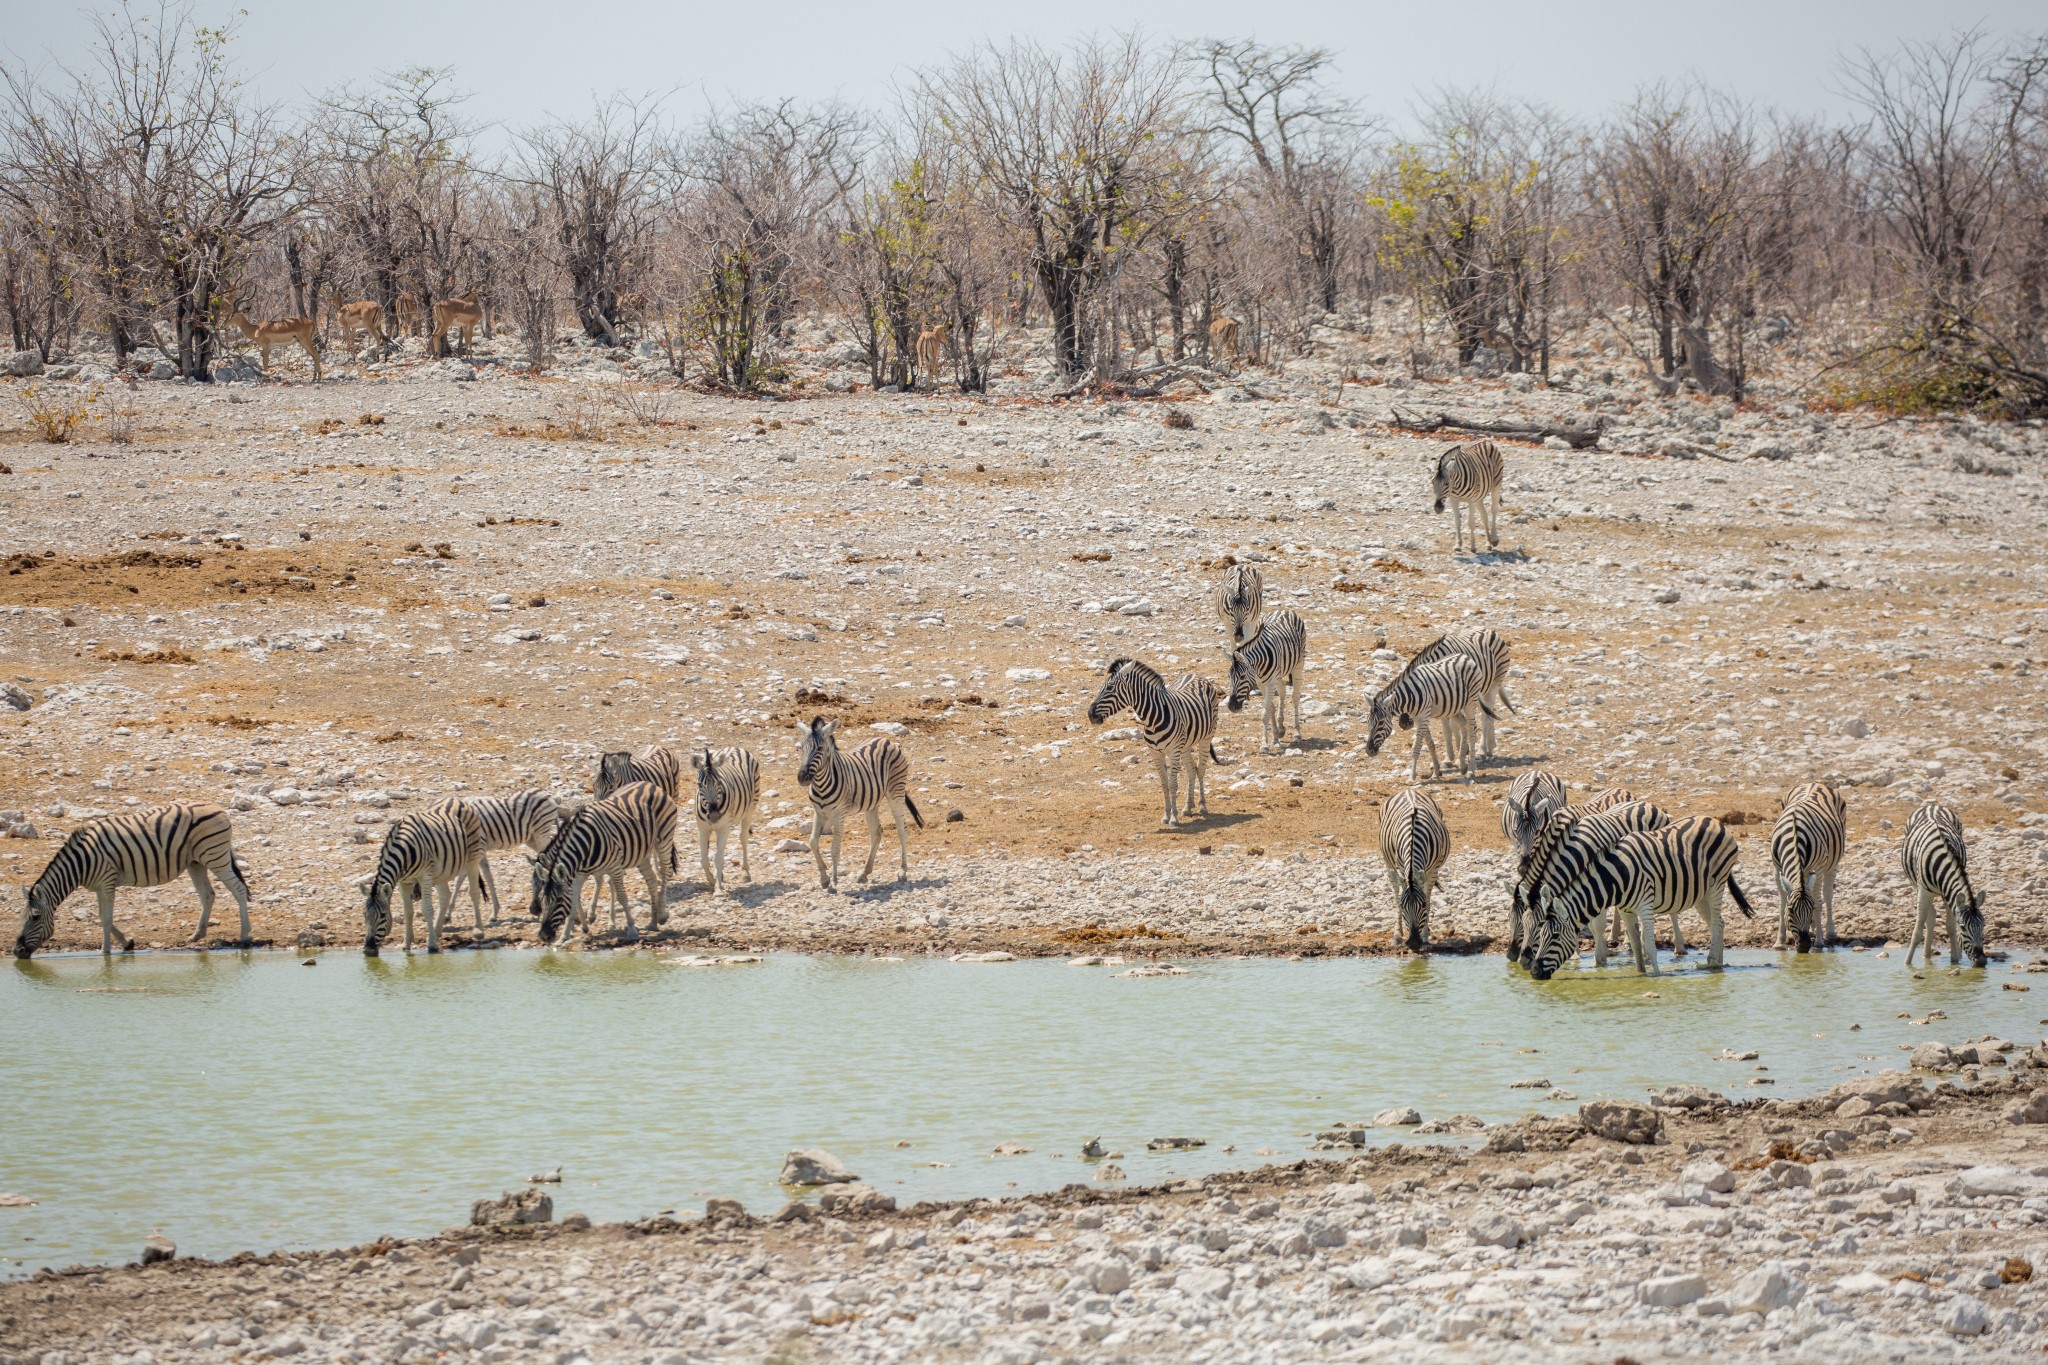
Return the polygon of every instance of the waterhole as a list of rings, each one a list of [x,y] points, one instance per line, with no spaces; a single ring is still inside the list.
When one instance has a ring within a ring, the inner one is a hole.
[[[1576,1107],[1515,1083],[1542,1079],[1582,1100],[1691,1081],[1736,1097],[1810,1095],[1852,1074],[1905,1064],[1901,1049],[1924,1040],[2036,1036],[2035,1007],[1984,972],[1910,974],[1896,957],[1732,952],[1727,972],[1580,971],[1535,984],[1494,958],[1193,961],[1186,976],[1131,979],[1054,960],[986,964],[773,955],[757,965],[685,970],[651,955],[498,951],[376,959],[334,952],[307,968],[286,954],[48,957],[0,971],[0,1034],[6,1041],[0,1188],[38,1201],[34,1208],[0,1208],[0,1259],[15,1274],[45,1265],[127,1261],[159,1230],[188,1255],[339,1245],[428,1233],[466,1220],[469,1203],[561,1166],[555,1209],[612,1221],[700,1207],[707,1196],[734,1197],[765,1213],[787,1196],[775,1183],[788,1148],[825,1147],[898,1202],[1049,1190],[1094,1175],[1079,1146],[1097,1135],[1134,1185],[1306,1156],[1316,1130],[1410,1104],[1428,1118],[1466,1111],[1489,1121]],[[1147,1151],[1148,1139],[1204,1138],[1194,1151]],[[1756,1062],[1716,1060],[1722,1049],[1759,1051]],[[1382,1128],[1386,1140],[1438,1140]]]

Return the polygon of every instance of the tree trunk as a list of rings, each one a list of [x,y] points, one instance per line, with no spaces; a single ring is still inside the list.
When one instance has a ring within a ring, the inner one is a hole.
[[[1040,281],[1051,319],[1056,365],[1063,377],[1073,377],[1083,369],[1079,282],[1073,271],[1056,262],[1048,262],[1040,268]]]
[[[1720,396],[1739,396],[1739,388],[1715,360],[1707,326],[1688,322],[1678,330],[1679,349],[1687,376],[1705,393]]]

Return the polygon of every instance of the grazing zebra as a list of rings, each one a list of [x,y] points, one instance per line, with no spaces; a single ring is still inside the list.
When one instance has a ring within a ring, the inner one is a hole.
[[[1445,735],[1445,755],[1455,767],[1462,768],[1469,783],[1474,769],[1473,742],[1474,708],[1491,713],[1482,697],[1483,680],[1475,664],[1460,654],[1406,669],[1372,698],[1367,753],[1375,757],[1389,736],[1397,718],[1400,727],[1417,729],[1411,760],[1411,780],[1419,780],[1419,757],[1425,742],[1430,748],[1435,778],[1441,779],[1444,772],[1428,722],[1441,718]]]
[[[701,756],[691,756],[697,779],[696,825],[706,885],[722,892],[726,891],[725,860],[728,831],[737,828],[742,872],[748,882],[752,882],[747,846],[759,796],[759,764],[753,755],[744,748],[732,747],[714,750],[707,747]],[[709,849],[715,835],[717,857],[714,868]]]
[[[1249,641],[1260,623],[1263,611],[1263,586],[1261,572],[1253,564],[1233,564],[1226,571],[1214,594],[1214,603],[1219,618],[1230,627],[1232,649],[1237,649]]]
[[[482,930],[484,926],[481,889],[482,875],[481,870],[487,848],[480,822],[465,798],[450,797],[426,807],[427,814],[450,814],[462,825],[464,841],[464,858],[461,873],[454,885],[452,894],[459,894],[464,882],[468,883],[477,929]],[[454,908],[452,900],[443,909],[443,923],[451,921]]]
[[[796,723],[802,737],[797,781],[807,787],[807,796],[815,811],[809,844],[824,890],[835,890],[841,879],[840,864],[843,824],[848,815],[864,815],[872,839],[866,863],[857,880],[865,883],[871,874],[881,838],[881,808],[891,806],[899,842],[899,881],[908,880],[906,815],[923,829],[922,816],[907,790],[910,768],[902,748],[889,738],[872,739],[848,755],[841,754],[836,741],[836,724],[816,716],[810,724]],[[829,877],[820,841],[827,829],[832,835],[832,854]]]
[[[1935,921],[1935,898],[1939,896],[1945,909],[1950,963],[1954,966],[1965,953],[1974,969],[1986,967],[1983,894],[1974,892],[1968,879],[1966,845],[1960,819],[1950,808],[1931,802],[1920,806],[1909,820],[1902,850],[1902,864],[1907,879],[1919,892],[1918,914],[1905,961],[1910,968],[1914,951],[1923,947],[1923,966],[1932,962]]]
[[[585,807],[564,827],[536,869],[539,881],[540,937],[544,944],[564,939],[582,910],[581,895],[584,879],[622,873],[636,867],[645,879],[651,900],[650,931],[666,920],[667,873],[677,870],[674,837],[678,808],[658,785],[633,781]],[[628,902],[624,904],[627,941],[636,941],[639,936]],[[586,938],[592,929],[593,914],[583,921]],[[614,880],[615,895],[623,895],[622,881]]]
[[[592,789],[597,798],[606,797],[623,785],[634,782],[645,782],[660,788],[673,802],[679,799],[682,766],[675,753],[664,745],[650,745],[636,752],[616,751],[602,754]]]
[[[1422,787],[1409,787],[1389,798],[1380,812],[1380,849],[1389,881],[1399,903],[1399,929],[1410,952],[1424,952],[1429,944],[1428,921],[1430,899],[1449,851],[1449,833],[1442,811],[1434,799]]]
[[[1511,906],[1510,952],[1527,967],[1534,963],[1538,926],[1548,917],[1554,902],[1586,877],[1599,858],[1631,833],[1660,828],[1669,823],[1664,813],[1649,802],[1629,802],[1600,811],[1565,806],[1551,813],[1521,860]],[[1605,907],[1592,913],[1595,966],[1604,966],[1613,942],[1607,937]],[[1684,951],[1674,929],[1676,951]]]
[[[453,914],[454,882],[471,864],[477,841],[473,817],[466,821],[456,802],[445,802],[435,807],[404,815],[389,826],[367,892],[364,914],[366,929],[364,955],[378,957],[382,943],[391,933],[391,900],[395,894],[404,906],[404,951],[412,952],[415,903],[424,900],[428,953],[439,953],[439,927]]]
[[[202,911],[193,942],[205,939],[215,896],[208,874],[218,877],[234,898],[240,915],[241,946],[250,944],[249,893],[242,864],[232,851],[229,816],[216,806],[180,803],[94,819],[70,833],[26,893],[26,909],[14,946],[14,956],[26,960],[52,937],[56,907],[79,887],[89,888],[97,894],[104,955],[111,955],[117,937],[124,952],[132,950],[133,940],[116,928],[113,916],[114,892],[118,887],[152,887],[171,881],[182,871],[191,877]]]
[[[1111,661],[1105,682],[1087,710],[1088,721],[1096,726],[1125,709],[1132,711],[1155,761],[1165,801],[1164,825],[1179,824],[1177,792],[1183,772],[1187,782],[1185,818],[1194,819],[1198,797],[1202,813],[1207,815],[1204,761],[1219,762],[1212,745],[1220,691],[1212,681],[1189,672],[1169,688],[1153,668],[1127,657]]]
[[[1262,621],[1252,638],[1234,651],[1229,675],[1228,710],[1237,713],[1255,688],[1262,698],[1262,748],[1284,742],[1286,698],[1290,685],[1293,690],[1296,737],[1301,738],[1300,679],[1305,656],[1306,634],[1300,615],[1284,607]]]
[[[1505,707],[1512,713],[1515,709],[1504,691],[1509,665],[1509,648],[1504,638],[1492,628],[1448,632],[1426,646],[1408,661],[1407,668],[1438,662],[1445,658],[1462,657],[1469,659],[1479,671],[1482,700],[1491,708]],[[1495,755],[1494,712],[1488,711],[1483,717],[1483,757],[1491,758]]]
[[[1442,513],[1448,501],[1452,506],[1454,522],[1454,550],[1468,546],[1476,554],[1480,518],[1483,514],[1490,548],[1498,548],[1498,516],[1503,465],[1501,451],[1491,439],[1482,439],[1447,448],[1439,457],[1432,476],[1433,512]],[[1469,515],[1471,523],[1468,535],[1463,519]]]
[[[1662,827],[1630,834],[1600,856],[1578,883],[1550,902],[1548,915],[1539,922],[1532,976],[1545,981],[1575,952],[1578,938],[1599,911],[1607,909],[1636,917],[1641,938],[1637,972],[1659,975],[1654,918],[1662,912],[1676,916],[1686,908],[1697,908],[1708,923],[1708,969],[1718,969],[1724,964],[1721,902],[1725,890],[1746,916],[1755,914],[1732,872],[1740,847],[1720,821],[1707,817],[1690,817]]]
[[[1821,940],[1823,949],[1835,940],[1833,901],[1836,872],[1846,845],[1846,804],[1833,786],[1820,782],[1800,785],[1789,793],[1771,831],[1771,851],[1781,904],[1778,948],[1786,947],[1788,924],[1800,954],[1812,950],[1815,925],[1814,891],[1818,888],[1825,911],[1825,930]]]
[[[553,795],[537,790],[525,790],[503,797],[481,797],[464,799],[481,830],[482,851],[477,858],[477,871],[492,908],[492,924],[501,919],[501,899],[486,855],[490,852],[530,848],[537,852],[546,848],[561,822],[561,810]]]

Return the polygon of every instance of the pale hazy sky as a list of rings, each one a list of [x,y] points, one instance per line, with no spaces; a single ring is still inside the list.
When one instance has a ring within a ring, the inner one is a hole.
[[[969,3],[660,3],[654,0],[244,0],[237,6],[201,2],[197,17],[216,23],[238,8],[248,11],[237,50],[263,93],[286,100],[408,65],[453,66],[479,120],[518,125],[551,113],[580,113],[594,94],[679,89],[680,113],[711,100],[837,97],[854,104],[880,104],[903,72],[988,39],[1024,35],[1046,40],[1138,27],[1157,37],[1249,36],[1273,44],[1316,44],[1337,50],[1341,84],[1372,112],[1399,124],[1418,96],[1441,84],[1493,84],[1503,93],[1538,98],[1575,117],[1598,115],[1646,80],[1698,76],[1743,98],[1800,113],[1841,113],[1832,77],[1838,53],[1977,26],[2001,36],[2048,30],[2048,7],[2039,0],[1728,0],[1696,5],[1657,0],[1435,4],[1373,0],[1174,0],[1045,0],[1007,8]],[[22,1],[0,31],[0,53],[9,64],[77,63],[84,54],[93,8]]]

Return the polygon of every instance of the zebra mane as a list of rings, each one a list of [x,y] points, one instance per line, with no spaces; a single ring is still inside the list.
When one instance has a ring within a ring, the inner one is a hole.
[[[1114,677],[1121,671],[1128,670],[1156,685],[1164,685],[1162,676],[1150,666],[1133,658],[1124,657],[1113,660],[1107,671],[1109,676]]]

